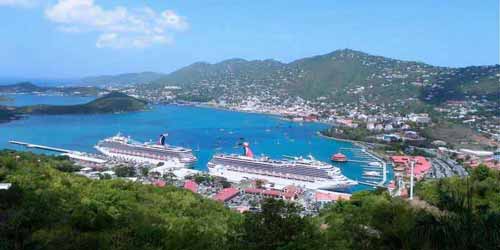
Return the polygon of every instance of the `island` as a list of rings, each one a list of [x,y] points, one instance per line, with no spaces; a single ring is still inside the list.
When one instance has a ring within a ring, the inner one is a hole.
[[[147,107],[147,102],[127,95],[119,92],[112,92],[85,104],[69,105],[35,105],[19,107],[14,110],[18,114],[38,114],[49,115],[72,114],[87,114],[110,113],[114,113],[138,111],[145,110]]]

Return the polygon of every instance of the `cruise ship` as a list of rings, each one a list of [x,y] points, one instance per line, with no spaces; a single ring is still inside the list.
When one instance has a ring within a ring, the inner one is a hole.
[[[143,163],[149,163],[159,165],[168,165],[180,167],[185,167],[192,164],[196,161],[196,157],[193,154],[191,149],[169,145],[165,143],[167,134],[161,134],[157,144],[147,143],[140,143],[133,140],[129,137],[122,136],[121,133],[115,136],[101,140],[95,145],[95,149],[105,155],[119,159]]]
[[[316,160],[312,157],[305,159],[301,157],[288,160],[274,160],[267,157],[254,158],[253,154],[249,147],[248,143],[243,143],[244,155],[228,154],[217,154],[209,161],[208,165],[209,173],[212,175],[226,178],[229,182],[239,182],[243,180],[265,180],[276,188],[283,188],[289,185],[293,185],[304,188],[317,190],[318,189],[330,190],[334,189],[343,188],[359,184],[357,182],[349,179],[342,174],[340,169],[329,164]]]

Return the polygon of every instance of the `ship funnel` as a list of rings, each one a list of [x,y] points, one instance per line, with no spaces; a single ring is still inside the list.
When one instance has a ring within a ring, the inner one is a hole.
[[[245,156],[253,158],[253,153],[250,148],[249,145],[249,143],[248,142],[244,142],[242,145],[244,150],[244,154]]]
[[[161,134],[159,138],[158,145],[165,145],[166,136],[168,136],[168,134]]]

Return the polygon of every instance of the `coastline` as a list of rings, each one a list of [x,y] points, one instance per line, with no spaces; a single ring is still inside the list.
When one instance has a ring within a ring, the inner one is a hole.
[[[370,149],[370,148],[367,142],[362,141],[358,141],[354,140],[346,139],[331,137],[324,135],[320,132],[318,130],[317,135],[320,137],[327,139],[345,142],[349,142],[363,149],[372,154],[385,161],[387,161],[388,158],[387,155],[381,155],[381,154]]]
[[[349,139],[345,139],[341,138],[332,137],[324,135],[319,131],[317,131],[317,135],[323,138],[333,140],[340,141],[353,143],[355,145],[365,148],[367,148],[366,142],[353,140]]]

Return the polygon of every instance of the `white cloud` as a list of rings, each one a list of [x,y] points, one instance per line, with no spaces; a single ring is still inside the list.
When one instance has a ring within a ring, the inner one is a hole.
[[[37,0],[0,0],[0,6],[4,6],[21,7],[33,7],[37,5],[39,1]]]
[[[95,45],[99,48],[109,47],[114,48],[142,48],[157,44],[164,44],[172,42],[172,33],[183,31],[189,28],[189,25],[184,17],[180,16],[170,9],[159,13],[148,7],[144,7],[139,9],[128,9],[122,6],[106,9],[97,4],[92,0],[60,0],[54,5],[50,6],[45,10],[45,14],[48,19],[61,25],[58,29],[65,32],[101,32]]]

